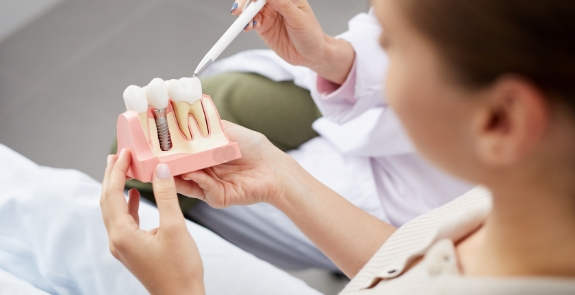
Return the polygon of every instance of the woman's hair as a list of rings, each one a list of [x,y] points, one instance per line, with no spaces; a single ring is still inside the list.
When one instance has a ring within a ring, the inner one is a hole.
[[[518,74],[529,80],[550,97],[556,97],[561,101],[569,104],[575,111],[575,0],[396,0],[404,14],[412,24],[438,47],[451,75],[466,86],[479,87],[487,86],[503,74]]]

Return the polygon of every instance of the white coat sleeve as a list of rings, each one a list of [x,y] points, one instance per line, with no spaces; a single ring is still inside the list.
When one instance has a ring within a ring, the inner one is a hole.
[[[342,153],[348,155],[370,157],[383,157],[416,153],[415,150],[396,115],[386,102],[383,91],[384,85],[384,77],[387,71],[388,61],[387,55],[382,49],[379,43],[379,39],[382,29],[372,11],[358,15],[349,22],[349,30],[337,37],[349,42],[355,50],[356,58],[352,69],[345,82],[338,88],[327,84],[326,80],[316,75],[312,78],[316,81],[311,84],[311,94],[324,117],[316,121],[313,127],[320,135],[328,140]]]
[[[382,29],[371,10],[368,14],[364,13],[355,16],[349,23],[349,30],[337,37],[349,42],[355,50],[356,57],[354,66],[347,79],[340,89],[332,93],[323,93],[320,86],[322,78],[315,75],[314,78],[317,82],[311,88],[312,95],[323,115],[332,121],[339,123],[344,123],[359,116],[359,115],[372,108],[386,106],[383,97],[383,85],[384,75],[387,69],[388,59],[378,42]],[[352,88],[351,94],[343,88]]]

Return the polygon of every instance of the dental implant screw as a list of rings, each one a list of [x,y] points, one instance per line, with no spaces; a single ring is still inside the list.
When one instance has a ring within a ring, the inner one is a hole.
[[[155,109],[154,111],[157,130],[160,147],[162,151],[168,151],[172,148],[171,137],[167,120],[166,113],[166,109]]]

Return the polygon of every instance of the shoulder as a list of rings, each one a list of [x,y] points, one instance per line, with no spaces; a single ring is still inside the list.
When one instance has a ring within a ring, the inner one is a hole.
[[[445,205],[420,216],[407,223],[396,231],[348,285],[341,294],[353,294],[369,286],[375,278],[380,278],[387,269],[393,269],[389,277],[401,273],[407,262],[414,256],[423,254],[428,247],[436,240],[454,235],[459,235],[469,227],[459,225],[481,222],[490,210],[491,204],[491,194],[489,190],[483,187],[476,187],[467,193]]]

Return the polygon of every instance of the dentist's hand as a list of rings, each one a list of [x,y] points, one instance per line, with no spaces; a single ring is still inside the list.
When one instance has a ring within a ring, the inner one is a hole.
[[[308,67],[326,79],[338,84],[343,84],[355,60],[355,53],[353,47],[346,41],[328,36],[323,30],[317,20],[307,0],[267,0],[267,4],[247,27],[246,32],[255,29],[266,44],[288,63]],[[231,14],[240,15],[247,0],[236,0]]]
[[[183,175],[175,179],[178,192],[186,196],[201,199],[214,208],[223,208],[238,205],[249,205],[262,202],[274,204],[280,200],[284,194],[286,188],[294,187],[291,175],[294,173],[292,167],[298,164],[290,156],[278,149],[263,135],[227,121],[222,121],[225,132],[231,140],[239,144],[242,154],[242,158],[213,167]]]
[[[151,294],[204,294],[203,265],[196,245],[186,227],[185,220],[178,203],[174,181],[167,166],[159,165],[155,174],[153,182],[153,187],[160,215],[160,227],[149,231],[140,230],[138,211],[140,196],[137,190],[130,190],[128,202],[124,195],[125,176],[131,162],[129,151],[124,150],[118,157],[110,155],[103,183],[103,190],[101,198],[101,207],[110,242],[110,249],[114,257],[124,264],[142,283]]]

